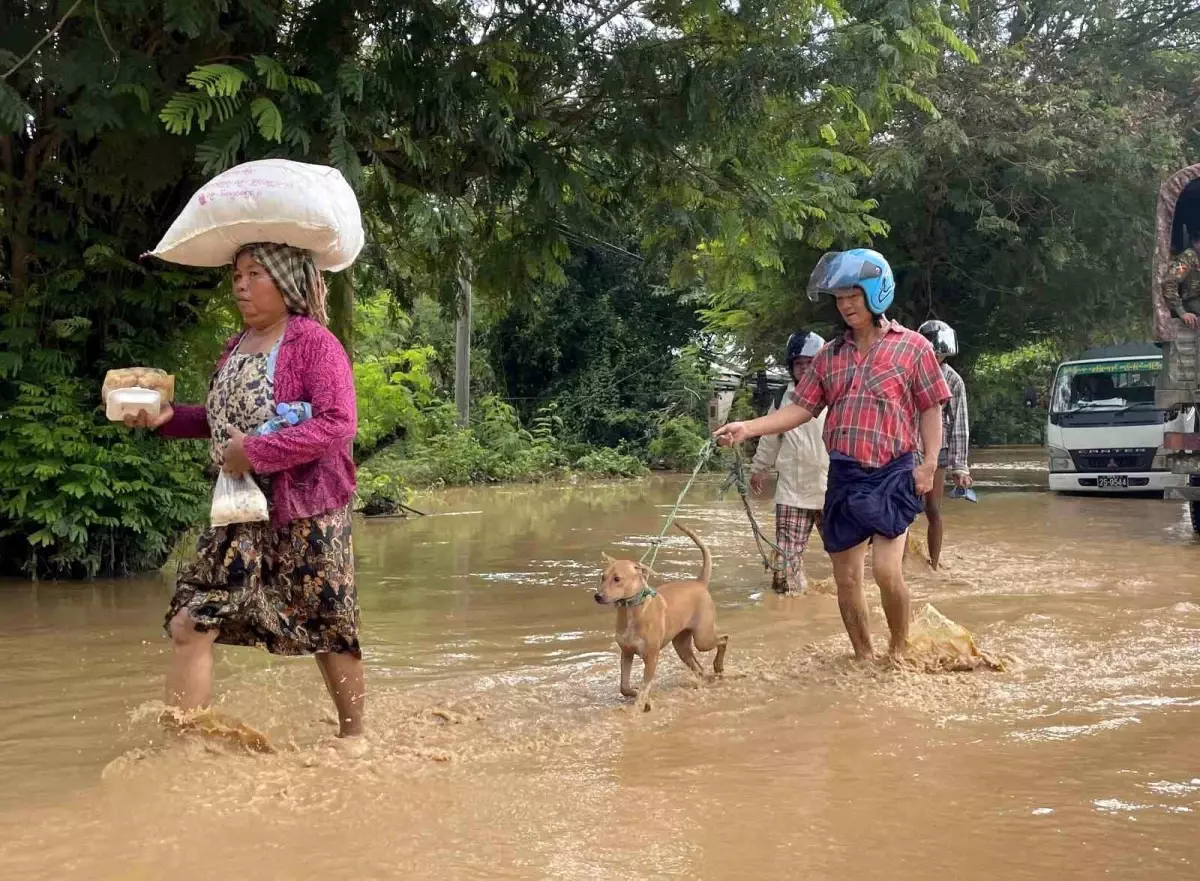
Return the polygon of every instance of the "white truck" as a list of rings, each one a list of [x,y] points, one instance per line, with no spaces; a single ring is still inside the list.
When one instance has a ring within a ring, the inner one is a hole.
[[[1195,409],[1200,400],[1200,335],[1172,313],[1163,297],[1163,284],[1171,258],[1188,246],[1186,231],[1200,229],[1200,163],[1180,170],[1162,183],[1157,200],[1155,245],[1151,276],[1155,331],[1163,356],[1163,365],[1156,382],[1155,405],[1166,414],[1169,426],[1163,437],[1164,457],[1168,468],[1180,478],[1180,485],[1168,489],[1167,496],[1188,501],[1193,529],[1200,534],[1200,435],[1196,431]],[[1189,423],[1181,428],[1175,419],[1190,416]]]
[[[1163,353],[1155,344],[1145,343],[1093,349],[1058,366],[1051,386],[1046,432],[1049,463],[1049,488],[1056,492],[1145,493],[1161,494],[1186,482],[1182,476],[1171,472],[1163,445],[1166,430],[1178,431],[1187,427],[1188,414],[1165,412],[1156,405],[1156,382],[1163,365]]]

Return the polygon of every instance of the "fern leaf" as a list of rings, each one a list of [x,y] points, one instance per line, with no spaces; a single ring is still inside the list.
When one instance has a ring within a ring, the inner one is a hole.
[[[975,64],[979,62],[978,56],[974,50],[959,38],[957,34],[949,27],[940,21],[932,24],[933,31],[944,43],[970,63]]]
[[[17,91],[6,83],[0,80],[0,131],[9,132],[16,132],[25,127],[27,118],[32,115],[32,110]]]
[[[311,143],[310,137],[307,131],[301,127],[294,125],[289,125],[284,129],[283,138],[286,143],[293,148],[298,147],[306,155],[309,151]]]
[[[279,62],[267,56],[255,55],[253,61],[257,72],[265,81],[268,88],[274,91],[285,91],[288,86],[289,78],[285,69]]]
[[[219,122],[224,122],[232,118],[242,105],[242,101],[240,97],[233,98],[223,97],[213,98],[211,106],[217,117]]]
[[[177,93],[172,96],[159,114],[159,118],[169,133],[176,135],[190,134],[193,124],[197,124],[202,131],[207,121],[211,116],[210,100],[206,95],[195,93]]]
[[[337,72],[337,81],[342,94],[356,102],[362,102],[365,84],[363,71],[352,59],[348,59],[339,68]]]
[[[214,127],[210,137],[197,148],[196,156],[205,174],[217,174],[236,164],[240,155],[250,141],[256,129],[256,125],[251,113],[243,112],[242,114]]]
[[[225,64],[198,65],[186,78],[187,82],[195,88],[207,92],[209,96],[230,98],[235,97],[249,78],[241,69]]]
[[[251,114],[262,137],[270,141],[281,142],[283,133],[283,120],[278,108],[273,101],[267,98],[258,98],[251,103],[250,108]]]
[[[361,176],[362,170],[357,154],[348,141],[343,135],[339,134],[333,137],[330,142],[330,163],[345,175],[348,180],[353,183]]]
[[[138,84],[128,83],[123,83],[113,87],[114,94],[125,94],[132,95],[136,98],[143,113],[150,113],[150,97],[149,93],[145,87]]]
[[[300,94],[313,95],[321,95],[323,91],[320,86],[313,80],[297,76],[290,76],[289,81],[292,89]]]

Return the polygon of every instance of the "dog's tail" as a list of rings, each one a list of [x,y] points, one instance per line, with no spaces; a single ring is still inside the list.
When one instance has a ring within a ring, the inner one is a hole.
[[[711,555],[709,549],[703,541],[692,531],[677,521],[674,525],[694,542],[700,550],[702,554],[702,571],[698,580],[705,585],[709,584],[711,573]]]

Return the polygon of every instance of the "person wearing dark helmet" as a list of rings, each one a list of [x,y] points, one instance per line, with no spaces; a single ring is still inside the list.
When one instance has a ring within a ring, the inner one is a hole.
[[[968,466],[969,428],[965,384],[959,374],[947,363],[947,359],[958,354],[957,335],[951,326],[941,320],[928,320],[917,329],[932,345],[951,394],[951,399],[943,409],[943,444],[937,456],[932,489],[923,497],[928,525],[927,540],[932,568],[936,570],[939,566],[944,529],[940,505],[944,492],[945,476],[948,470],[955,485],[963,489],[971,488],[972,482]],[[923,449],[918,458],[924,458]]]
[[[753,437],[789,431],[829,408],[823,437],[831,459],[823,516],[822,540],[832,560],[842,618],[858,661],[874,658],[863,582],[867,549],[871,546],[874,578],[879,587],[890,633],[889,656],[902,657],[907,644],[911,604],[901,568],[907,531],[922,506],[921,497],[932,488],[935,461],[913,467],[918,431],[925,449],[941,449],[942,406],[951,396],[929,340],[889,319],[884,314],[894,297],[895,285],[890,265],[882,255],[868,248],[824,254],[809,278],[808,295],[814,301],[833,295],[846,333],[822,349],[787,404],[772,414],[747,422],[731,422],[714,432],[719,444],[728,446]]]
[[[761,496],[772,468],[779,474],[775,490],[776,520],[776,543],[785,558],[776,561],[772,587],[776,592],[792,595],[803,593],[808,584],[803,568],[803,558],[813,527],[820,529],[829,465],[829,459],[822,437],[824,419],[823,415],[786,433],[765,436],[760,441],[752,464],[751,489]],[[808,371],[814,357],[826,343],[818,334],[801,330],[792,334],[787,343],[785,362],[792,381],[786,392],[790,394]]]

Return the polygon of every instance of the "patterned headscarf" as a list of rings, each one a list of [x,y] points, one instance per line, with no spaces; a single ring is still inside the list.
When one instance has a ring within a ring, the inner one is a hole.
[[[311,252],[291,246],[273,243],[256,243],[243,246],[235,256],[234,263],[244,253],[249,252],[256,261],[265,268],[283,296],[288,311],[293,314],[307,315],[325,326],[329,325],[326,307],[327,290],[320,271],[316,267]]]

